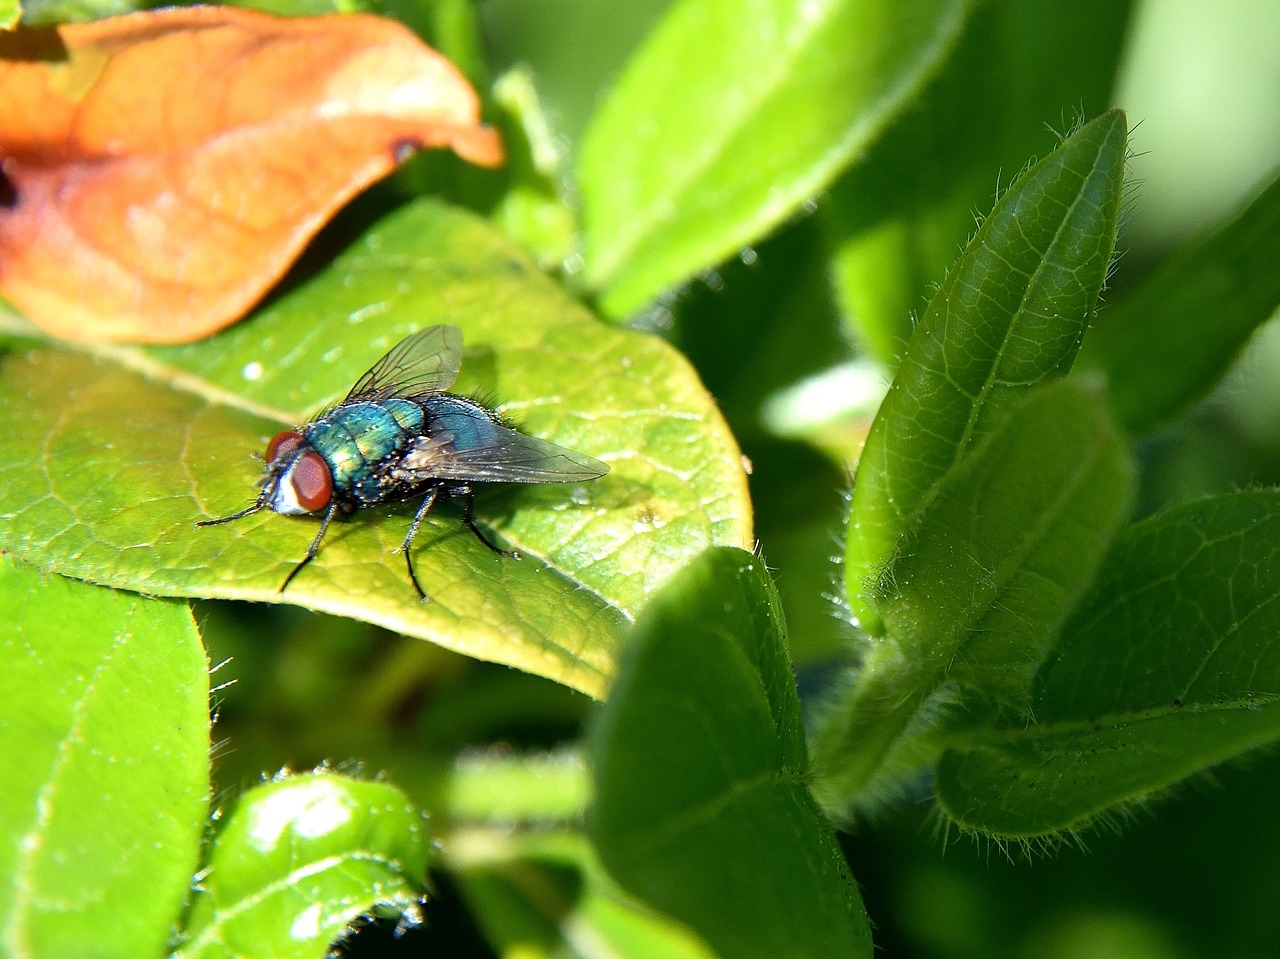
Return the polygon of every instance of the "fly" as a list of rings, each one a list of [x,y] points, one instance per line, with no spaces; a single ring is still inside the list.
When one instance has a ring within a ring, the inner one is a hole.
[[[463,523],[490,551],[517,559],[517,554],[494,545],[474,523],[472,483],[575,483],[606,475],[609,467],[599,460],[509,428],[496,413],[475,400],[446,392],[455,383],[462,360],[462,334],[456,327],[442,325],[425,328],[401,341],[358,380],[345,399],[302,426],[277,434],[267,445],[265,474],[259,482],[262,490],[252,505],[230,516],[198,522],[197,527],[213,526],[243,518],[266,508],[285,515],[322,515],[318,531],[306,554],[280,586],[281,592],[315,556],[332,519],[373,505],[423,497],[400,549],[404,554],[409,577],[420,598],[427,599],[414,571],[410,549],[424,518],[441,498],[460,501]]]

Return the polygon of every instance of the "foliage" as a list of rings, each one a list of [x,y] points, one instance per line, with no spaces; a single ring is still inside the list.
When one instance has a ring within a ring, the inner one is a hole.
[[[473,83],[509,158],[504,169],[477,169],[446,153],[421,153],[340,213],[258,309],[208,340],[175,343],[170,323],[133,346],[51,341],[13,308],[0,314],[0,864],[0,950],[7,955],[310,956],[435,951],[510,956],[864,956],[874,948],[941,956],[988,955],[1026,908],[1055,898],[1010,866],[928,848],[898,834],[922,796],[943,828],[1015,850],[1049,849],[1125,821],[1174,788],[1279,737],[1280,456],[1171,501],[1159,451],[1196,435],[1202,402],[1280,301],[1280,187],[1273,183],[1212,234],[1186,243],[1151,272],[1123,260],[1131,122],[1109,105],[1128,4],[936,0],[907,15],[877,0],[674,0],[603,16],[593,5],[426,0],[371,5],[420,33]],[[459,391],[488,398],[522,429],[608,462],[609,475],[588,483],[486,491],[476,519],[522,558],[492,555],[447,510],[430,515],[413,549],[430,602],[419,602],[394,551],[412,518],[408,506],[362,511],[331,531],[315,560],[282,592],[316,525],[265,511],[232,525],[193,529],[250,503],[266,438],[332,404],[395,341],[433,322],[459,326],[466,346]],[[1120,868],[1079,880],[1105,887],[1130,909],[1062,928],[1039,954],[1111,941],[1087,954],[1174,955],[1179,919],[1138,922],[1139,883]],[[9,220],[64,157],[39,175],[4,168],[17,198],[0,211],[0,240],[27,243]],[[83,20],[118,12],[81,1],[28,6],[28,24]],[[1010,876],[999,893],[955,876],[978,868]],[[1056,143],[1042,125],[1084,111]],[[268,71],[237,95],[276,94]],[[290,16],[327,11],[282,0],[270,9]],[[253,182],[252,149],[227,185]],[[80,89],[39,60],[52,90]],[[1155,806],[1156,829],[1185,806]],[[135,193],[102,209],[142,210]]]

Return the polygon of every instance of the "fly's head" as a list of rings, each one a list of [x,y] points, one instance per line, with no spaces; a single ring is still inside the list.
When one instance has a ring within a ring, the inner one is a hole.
[[[334,489],[332,475],[324,458],[295,430],[287,430],[278,434],[269,442],[266,453],[266,471],[259,483],[263,491],[258,502],[278,513],[286,515],[305,515],[319,512],[327,508],[332,500]]]

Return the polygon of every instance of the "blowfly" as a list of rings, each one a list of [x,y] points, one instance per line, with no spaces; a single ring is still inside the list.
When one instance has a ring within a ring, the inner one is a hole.
[[[511,429],[495,412],[475,400],[446,392],[455,383],[462,360],[462,333],[454,326],[432,326],[409,336],[392,349],[358,380],[345,399],[299,428],[280,432],[268,444],[261,492],[253,504],[233,515],[197,523],[197,527],[213,526],[243,518],[266,508],[285,515],[322,515],[318,531],[307,552],[282,583],[281,592],[316,555],[332,519],[368,506],[423,497],[401,547],[411,582],[422,600],[427,598],[413,569],[411,546],[425,517],[440,499],[459,501],[464,525],[490,550],[504,556],[517,557],[488,540],[473,520],[474,483],[574,483],[599,478],[609,467],[596,459]]]

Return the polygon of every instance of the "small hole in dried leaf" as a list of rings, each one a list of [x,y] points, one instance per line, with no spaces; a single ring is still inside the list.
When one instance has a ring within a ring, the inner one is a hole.
[[[411,138],[404,138],[394,142],[392,146],[392,155],[396,164],[401,164],[406,162],[410,159],[418,152],[423,149],[423,143],[419,140]]]
[[[0,34],[1,175],[9,181],[0,199],[0,286],[5,297],[49,333],[78,339],[185,342],[226,326],[262,300],[323,223],[354,196],[422,147],[449,147],[493,165],[502,159],[497,135],[478,124],[478,97],[460,74],[398,22],[370,16],[282,17],[211,5],[150,11],[44,30]],[[76,275],[74,290],[58,278]],[[217,229],[204,229],[212,209]]]
[[[7,171],[8,161],[0,161],[0,208],[12,210],[18,205],[18,193],[15,186],[9,176]]]

